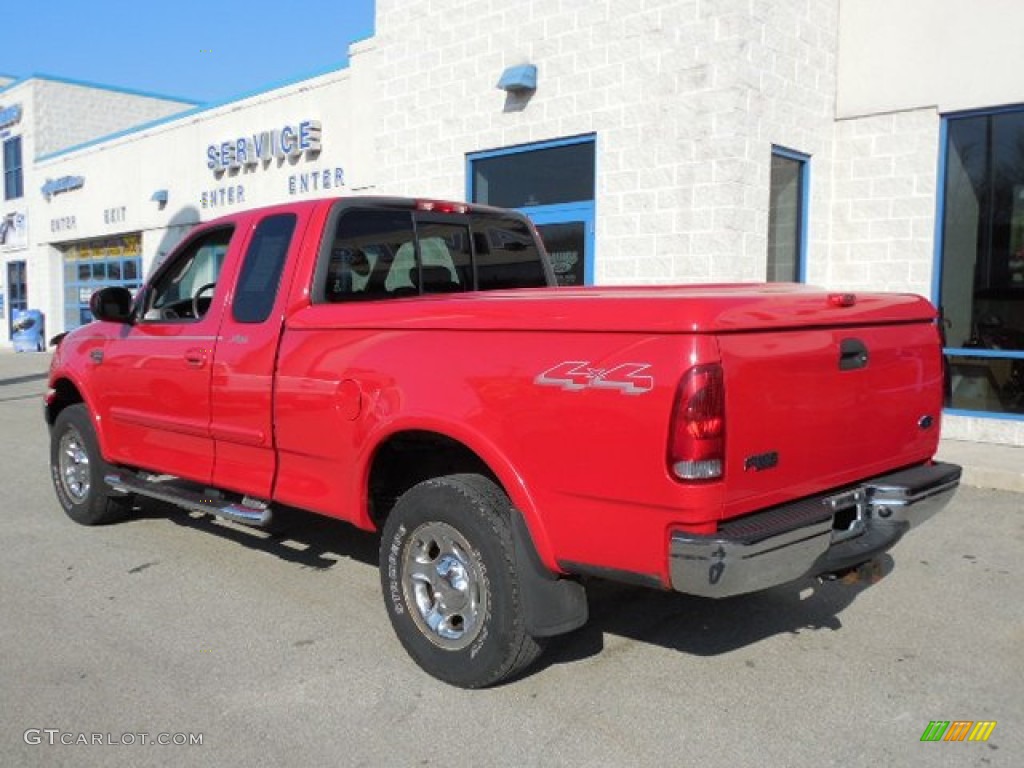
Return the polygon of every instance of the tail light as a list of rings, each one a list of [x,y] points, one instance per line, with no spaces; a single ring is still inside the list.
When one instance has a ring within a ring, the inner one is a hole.
[[[717,480],[723,476],[725,433],[725,399],[723,370],[719,363],[693,367],[687,371],[678,388],[671,424],[668,449],[668,467],[674,478],[688,481]]]

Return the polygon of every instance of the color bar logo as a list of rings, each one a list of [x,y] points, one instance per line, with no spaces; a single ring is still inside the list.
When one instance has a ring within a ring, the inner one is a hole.
[[[930,721],[919,741],[926,742],[945,741],[949,742],[956,741],[969,741],[984,742],[988,740],[997,724],[997,721]]]

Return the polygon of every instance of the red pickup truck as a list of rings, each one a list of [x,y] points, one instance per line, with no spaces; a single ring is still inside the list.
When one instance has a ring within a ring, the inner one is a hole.
[[[91,526],[129,515],[136,497],[149,497],[254,525],[269,525],[276,510],[298,507],[381,532],[380,573],[387,611],[401,643],[424,670],[456,686],[484,687],[519,673],[538,656],[545,638],[577,628],[588,619],[583,577],[595,576],[710,597],[747,593],[805,577],[837,574],[867,562],[948,502],[959,483],[960,467],[933,461],[939,437],[944,375],[935,310],[925,299],[908,295],[827,293],[792,284],[558,289],[534,227],[516,212],[459,203],[351,196],[248,211],[198,226],[164,261],[134,298],[124,288],[104,288],[92,298],[95,321],[64,336],[54,354],[45,411],[51,434],[51,472],[58,499],[72,520]]]

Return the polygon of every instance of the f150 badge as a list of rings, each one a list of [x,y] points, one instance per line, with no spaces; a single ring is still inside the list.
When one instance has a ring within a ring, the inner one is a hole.
[[[534,380],[535,385],[558,387],[568,391],[581,391],[589,388],[618,390],[623,395],[640,395],[651,391],[654,387],[654,377],[643,373],[651,368],[651,364],[641,363],[625,363],[609,368],[600,368],[587,361],[563,361],[536,376]]]

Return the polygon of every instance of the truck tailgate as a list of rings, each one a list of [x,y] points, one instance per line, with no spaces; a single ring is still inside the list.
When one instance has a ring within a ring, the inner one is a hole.
[[[727,427],[724,518],[730,518],[927,460],[936,452],[942,403],[942,363],[936,327],[932,321],[906,321],[893,324],[875,324],[727,333],[718,336],[725,377]]]

